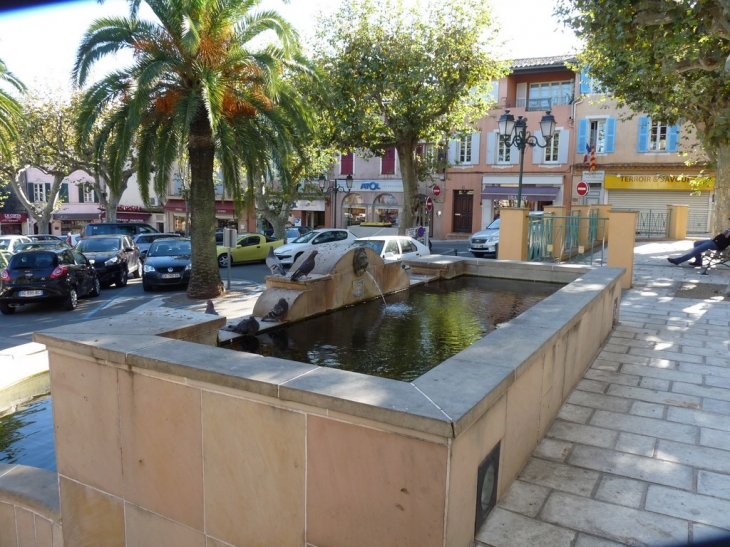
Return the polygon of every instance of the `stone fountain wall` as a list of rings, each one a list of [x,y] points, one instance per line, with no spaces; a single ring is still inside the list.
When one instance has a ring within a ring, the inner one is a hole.
[[[206,340],[224,319],[192,312],[176,318],[157,312],[93,321],[36,333],[35,339],[48,347],[53,392],[59,489],[64,545],[277,546],[468,547],[474,537],[477,466],[500,441],[499,495],[505,491],[554,419],[562,403],[596,355],[617,320],[621,269],[505,263],[438,257],[411,264],[446,278],[461,273],[570,283],[511,322],[410,383],[227,350],[188,341],[187,337]]]

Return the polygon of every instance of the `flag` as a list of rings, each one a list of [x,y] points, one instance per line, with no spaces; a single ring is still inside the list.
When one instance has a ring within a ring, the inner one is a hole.
[[[596,167],[595,146],[593,146],[591,150],[590,163],[589,172],[591,172],[595,171]]]
[[[586,150],[584,155],[583,162],[584,164],[588,164],[589,158],[592,148],[590,143],[586,143]]]

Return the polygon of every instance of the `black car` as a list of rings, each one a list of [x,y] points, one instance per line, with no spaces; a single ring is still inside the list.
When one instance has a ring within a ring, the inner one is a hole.
[[[144,290],[149,291],[162,286],[187,287],[190,279],[191,267],[191,244],[189,238],[177,238],[159,239],[152,243],[147,253],[143,268],[142,281]]]
[[[141,263],[139,257],[139,249],[134,245],[131,236],[118,234],[93,236],[86,237],[79,241],[75,248],[86,256],[94,266],[103,288],[114,283],[119,287],[124,287],[127,283],[129,274],[138,279],[141,274]]]
[[[17,307],[24,304],[51,301],[61,302],[66,310],[76,309],[80,295],[98,296],[100,292],[100,283],[94,268],[83,254],[73,249],[63,246],[36,250],[22,251],[12,256],[7,266],[0,274],[1,285],[0,294],[0,312],[5,315],[14,313]]]

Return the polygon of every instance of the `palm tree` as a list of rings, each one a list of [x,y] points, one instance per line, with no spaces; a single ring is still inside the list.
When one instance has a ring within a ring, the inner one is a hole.
[[[16,123],[17,118],[21,115],[22,108],[16,99],[4,89],[0,87],[0,154],[7,156],[10,154],[11,142],[17,138]],[[4,62],[0,59],[0,82],[5,82],[20,92],[25,92],[25,85],[13,75],[7,68]]]
[[[165,193],[175,160],[187,149],[190,171],[190,196],[192,252],[193,260],[188,295],[192,298],[212,298],[224,292],[216,257],[215,229],[214,156],[221,164],[225,186],[240,205],[242,199],[241,166],[262,173],[271,162],[271,152],[274,147],[283,155],[295,137],[304,133],[310,122],[306,107],[286,75],[292,72],[307,71],[295,30],[274,11],[254,11],[262,0],[145,0],[158,21],[141,21],[136,13],[141,0],[130,0],[129,18],[104,18],[92,23],[79,48],[72,76],[80,86],[85,85],[91,66],[105,55],[127,49],[134,53],[132,66],[109,74],[86,90],[78,128],[83,138],[98,130],[94,145],[97,154],[111,159],[110,187],[118,185],[127,151],[135,144],[138,148],[138,179],[143,200],[148,201],[151,180],[157,193]],[[99,130],[93,126],[108,105],[113,111]]]

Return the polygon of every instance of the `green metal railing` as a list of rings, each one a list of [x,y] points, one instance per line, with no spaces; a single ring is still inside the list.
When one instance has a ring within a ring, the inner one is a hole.
[[[650,209],[646,210],[638,210],[636,233],[636,238],[664,238],[668,236],[668,229],[671,219],[670,214],[666,209],[662,210],[655,210]],[[612,208],[612,210],[619,211],[626,211],[631,209]]]
[[[603,264],[605,255],[607,226],[608,219],[598,217],[598,210],[592,210],[588,216],[578,216],[578,212],[565,216],[545,215],[544,217],[531,219],[528,232],[528,261],[535,261],[565,263],[565,262],[592,264],[596,263]]]

